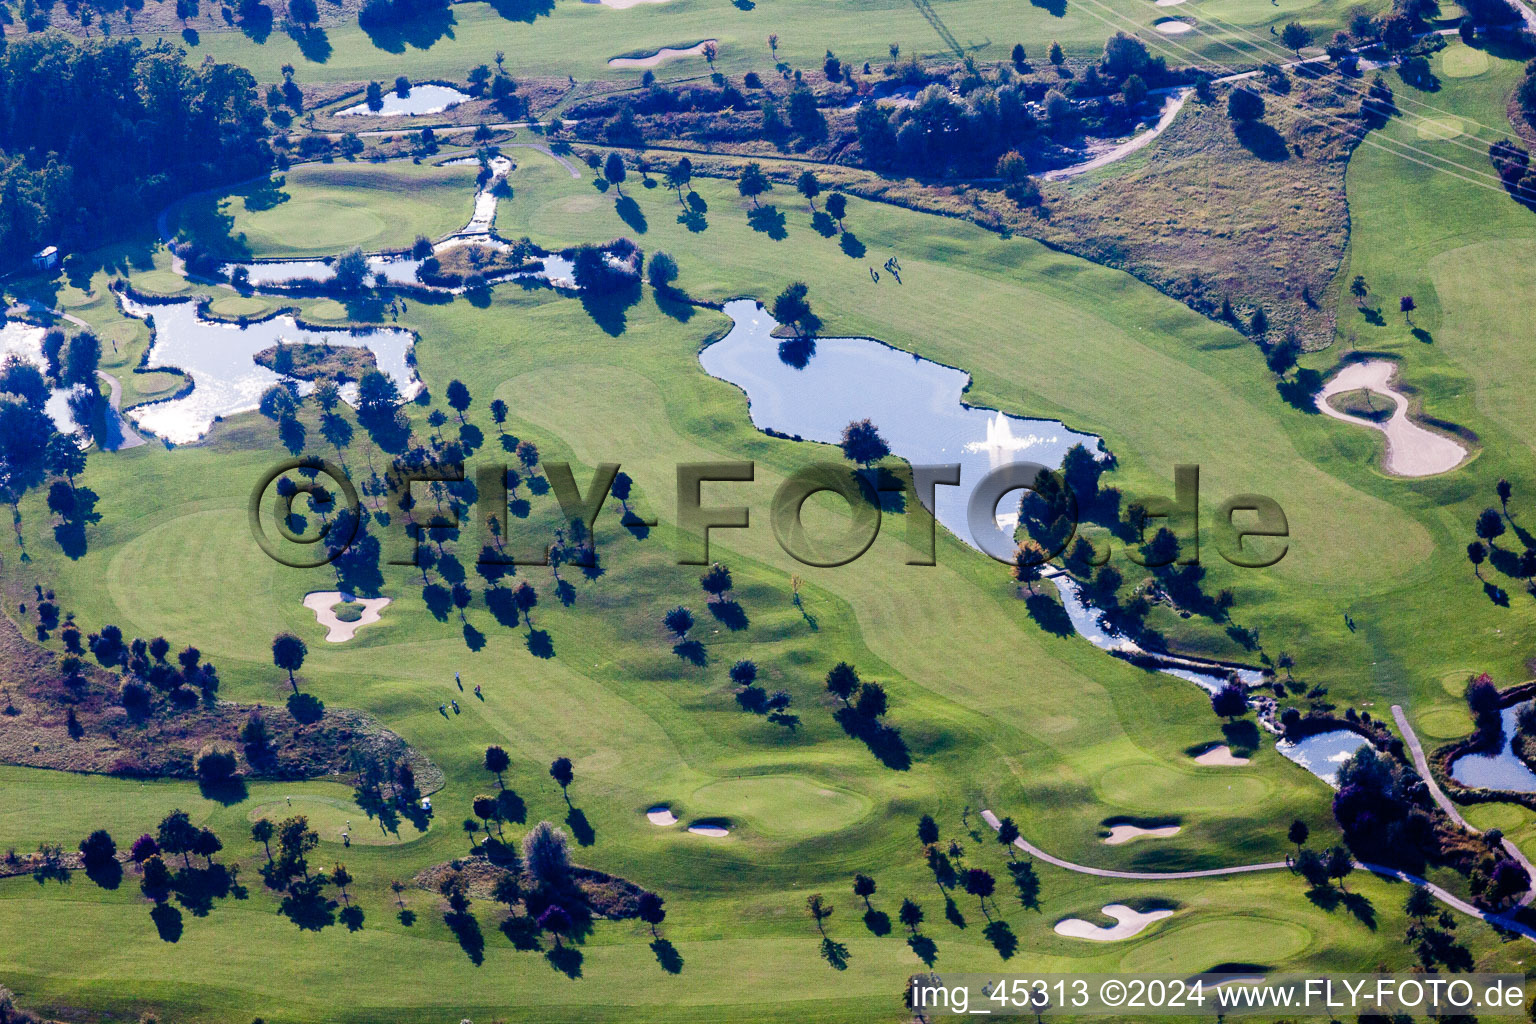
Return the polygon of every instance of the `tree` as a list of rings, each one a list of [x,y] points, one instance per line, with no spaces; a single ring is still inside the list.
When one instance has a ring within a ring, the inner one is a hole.
[[[141,867],[142,877],[140,884],[141,892],[148,898],[158,904],[164,902],[173,888],[174,878],[159,854],[154,854],[144,860]]]
[[[798,176],[796,184],[797,190],[806,198],[812,211],[815,212],[815,199],[821,192],[819,183],[814,173],[810,170],[805,170]]]
[[[1356,275],[1353,279],[1350,286],[1350,293],[1356,300],[1358,306],[1363,306],[1369,294],[1369,289],[1365,278],[1361,275]]]
[[[1022,43],[1016,43],[1013,47],[1011,53],[1011,61],[1016,70],[1023,71],[1026,60],[1026,53],[1025,48]]]
[[[853,889],[855,895],[863,899],[867,909],[873,909],[868,898],[876,893],[877,887],[875,880],[869,875],[859,873],[854,876]]]
[[[314,24],[318,21],[318,9],[315,0],[289,0],[288,9],[290,17],[301,26],[307,27]]]
[[[860,687],[858,696],[855,702],[855,709],[861,717],[871,720],[876,719],[885,714],[888,709],[888,696],[886,690],[879,683],[871,682],[864,682]]]
[[[770,48],[771,57],[776,60],[776,52],[779,41],[779,37],[776,33],[772,33],[767,36],[767,41]]]
[[[1211,704],[1214,712],[1220,717],[1234,719],[1245,714],[1248,710],[1246,689],[1239,683],[1228,682],[1211,695]]]
[[[1059,68],[1064,64],[1064,53],[1058,41],[1052,41],[1048,51],[1048,59],[1051,64]]]
[[[1496,485],[1496,492],[1501,503],[1501,507],[1506,518],[1509,518],[1508,509],[1508,503],[1512,495],[1512,486],[1509,480],[1501,478]]]
[[[221,743],[209,743],[200,750],[195,760],[195,771],[200,781],[207,785],[215,786],[227,783],[235,777],[238,769],[238,761],[234,752]]]
[[[833,905],[826,901],[821,893],[814,893],[807,896],[806,903],[807,910],[821,934],[825,937],[824,921],[830,917],[834,911]]]
[[[1297,22],[1290,22],[1283,27],[1280,36],[1281,41],[1287,48],[1292,49],[1299,59],[1299,50],[1311,44],[1313,38],[1310,31]]]
[[[992,896],[995,890],[995,880],[991,873],[984,869],[976,868],[970,868],[963,875],[963,886],[966,892],[978,898],[984,913],[987,917],[986,900]]]
[[[508,770],[510,763],[510,758],[506,751],[498,745],[487,746],[484,757],[484,767],[496,776],[500,787],[505,788],[502,779],[503,773]]]
[[[845,707],[849,704],[850,699],[859,686],[860,680],[856,669],[850,663],[840,662],[829,671],[826,680],[826,689],[844,702]]]
[[[1483,510],[1478,516],[1475,526],[1475,533],[1492,548],[1496,546],[1494,542],[1505,533],[1505,526],[1503,518],[1497,510],[1490,507]]]
[[[1228,115],[1234,121],[1241,123],[1257,121],[1263,117],[1265,108],[1263,98],[1249,89],[1240,87],[1231,92],[1228,102]]]
[[[165,816],[159,824],[156,836],[158,846],[161,851],[174,855],[179,854],[183,857],[185,864],[190,867],[190,856],[197,838],[198,830],[191,822],[188,813],[177,808]]]
[[[1255,336],[1262,338],[1267,334],[1268,324],[1268,320],[1267,315],[1262,307],[1256,309],[1250,321],[1250,329]]]
[[[900,906],[898,917],[903,926],[907,927],[913,935],[917,934],[918,926],[924,921],[924,913],[920,905],[909,898],[904,898]]]
[[[745,198],[750,198],[755,209],[759,207],[758,197],[767,191],[772,190],[772,184],[759,163],[749,162],[742,171],[737,185],[739,194]]]
[[[1343,883],[1345,878],[1354,870],[1354,861],[1348,850],[1341,846],[1334,846],[1327,851],[1325,861],[1328,877],[1337,880],[1340,890],[1347,892]]]
[[[370,272],[367,260],[360,248],[354,247],[340,255],[334,264],[332,282],[336,288],[345,291],[359,291],[365,286]],[[312,3],[314,0],[304,0]]]
[[[755,682],[758,672],[756,664],[749,660],[739,660],[730,667],[729,676],[734,684],[740,686],[750,686]]]
[[[354,880],[343,864],[338,862],[334,867],[330,877],[331,882],[339,888],[346,905],[350,905],[349,896],[347,888]]]
[[[627,175],[624,160],[618,152],[609,152],[604,163],[604,178],[615,187],[618,194],[622,196],[622,184],[625,180]]]
[[[673,283],[678,278],[678,269],[675,259],[668,253],[664,251],[657,251],[652,255],[647,267],[649,281],[653,288],[660,292],[666,292],[671,291]]]
[[[676,636],[679,641],[686,639],[686,635],[695,623],[692,613],[685,607],[677,606],[665,613],[663,620],[664,626]]]
[[[841,231],[847,207],[847,198],[843,193],[834,191],[828,197],[825,203],[826,212],[835,219]]]
[[[523,860],[531,877],[547,888],[557,888],[565,883],[569,874],[569,858],[567,837],[564,832],[546,821],[541,821],[525,835],[522,845]]]
[[[459,416],[461,423],[465,422],[464,414],[471,405],[472,399],[468,389],[461,381],[454,379],[448,385],[446,391],[446,399],[448,404]]]
[[[490,405],[490,409],[493,420],[497,426],[500,433],[504,433],[503,428],[509,414],[509,410],[506,401],[499,399],[493,399]]]
[[[664,179],[666,186],[676,192],[680,203],[683,202],[682,190],[688,187],[691,181],[692,167],[691,158],[683,156],[665,172]]]
[[[1010,816],[1000,819],[996,835],[997,841],[1005,847],[1011,860],[1015,859],[1015,841],[1020,838],[1020,829]]]
[[[1296,869],[1308,882],[1313,888],[1324,888],[1328,883],[1329,879],[1327,859],[1316,851],[1304,848],[1298,856],[1295,863]]]
[[[640,895],[637,906],[637,917],[650,926],[653,936],[657,938],[657,926],[662,923],[666,915],[663,898],[655,893],[647,891]]]
[[[1411,314],[1416,308],[1416,304],[1414,298],[1410,295],[1405,295],[1400,298],[1399,304],[1399,308],[1405,317],[1405,322],[1411,324]]]
[[[820,327],[820,320],[812,311],[808,298],[808,287],[804,282],[796,281],[790,284],[774,299],[770,310],[775,320],[782,324],[788,325],[794,328],[797,334],[803,336],[814,333]],[[828,204],[830,210],[830,198]]]
[[[383,109],[383,92],[381,84],[376,81],[370,81],[366,88],[366,104],[369,110],[376,113]]]
[[[858,421],[852,421],[844,428],[839,445],[846,458],[865,468],[891,454],[889,446],[869,418]]]
[[[274,835],[275,829],[271,821],[265,818],[260,818],[252,825],[251,834],[253,841],[262,843],[270,866],[272,862],[272,855],[270,847],[270,841]]]
[[[709,601],[718,602],[724,599],[733,588],[733,581],[729,568],[721,563],[714,561],[700,580],[701,589],[707,594]]]
[[[1404,903],[1404,910],[1407,916],[1411,917],[1420,922],[1436,910],[1435,900],[1429,889],[1425,885],[1412,885]]]
[[[1480,568],[1487,555],[1487,549],[1484,544],[1479,541],[1473,541],[1467,545],[1467,556],[1474,566],[1474,574],[1481,581]]]
[[[154,836],[146,833],[137,838],[130,848],[129,859],[140,865],[150,857],[156,855],[159,850],[158,844]]]
[[[393,410],[400,402],[401,396],[397,386],[389,376],[377,370],[369,370],[360,377],[358,385],[358,410],[361,415],[378,414],[388,410]]]
[[[917,830],[917,834],[920,842],[924,847],[931,846],[939,840],[939,829],[934,819],[929,814],[925,814],[920,817]]]
[[[79,844],[83,865],[88,871],[97,870],[108,865],[115,860],[117,852],[116,843],[105,829],[96,829]]]
[[[276,634],[272,644],[272,655],[275,666],[287,671],[294,693],[298,692],[294,673],[301,668],[307,655],[307,647],[301,638],[290,632]]]
[[[1133,110],[1141,106],[1148,98],[1149,90],[1145,81],[1140,75],[1131,74],[1124,81],[1121,90],[1124,101],[1127,107]]]
[[[554,936],[557,949],[561,946],[562,937],[571,931],[573,923],[570,913],[558,904],[551,904],[540,913],[537,922],[541,929],[550,933]]]
[[[573,764],[569,758],[561,756],[556,758],[552,763],[549,770],[549,774],[560,786],[567,802],[569,805],[568,788],[574,780]]]
[[[1022,589],[1027,586],[1031,593],[1035,592],[1034,583],[1042,577],[1044,565],[1048,554],[1040,544],[1032,539],[1026,539],[1017,546],[1010,571],[1012,577],[1018,585],[1022,597]]]
[[[1298,819],[1293,821],[1288,830],[1288,840],[1297,846],[1297,855],[1300,856],[1301,850],[1310,835],[1309,827],[1304,822]]]
[[[499,820],[497,800],[493,797],[481,794],[475,796],[472,802],[472,810],[476,817],[480,819],[488,836],[491,830],[490,825],[491,820]]]

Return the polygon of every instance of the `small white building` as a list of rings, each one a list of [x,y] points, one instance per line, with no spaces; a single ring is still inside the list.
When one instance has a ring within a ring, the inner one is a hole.
[[[58,265],[60,257],[57,246],[49,246],[32,255],[31,261],[34,267],[40,269],[53,269]]]

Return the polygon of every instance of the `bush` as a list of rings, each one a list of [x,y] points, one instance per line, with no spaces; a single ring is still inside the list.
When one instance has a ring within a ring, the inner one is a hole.
[[[1232,120],[1242,122],[1249,122],[1261,119],[1265,111],[1264,101],[1259,95],[1245,88],[1236,88],[1230,94],[1228,102],[1228,113]]]
[[[238,760],[234,752],[224,745],[211,743],[202,747],[197,756],[195,766],[198,777],[204,783],[214,784],[226,782],[235,777],[238,770]]]

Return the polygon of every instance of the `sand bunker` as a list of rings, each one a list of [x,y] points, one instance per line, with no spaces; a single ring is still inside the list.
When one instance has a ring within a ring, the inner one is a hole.
[[[652,68],[668,60],[686,56],[701,55],[708,44],[717,43],[717,40],[710,39],[701,41],[689,47],[683,48],[664,47],[655,53],[641,57],[616,57],[609,60],[608,65],[615,68]]]
[[[1155,5],[1159,7],[1170,7],[1179,5],[1187,1],[1185,0],[1155,0]]]
[[[694,834],[714,838],[723,838],[729,836],[729,830],[720,824],[700,823],[688,826],[687,831]]]
[[[1207,749],[1194,758],[1196,763],[1207,766],[1239,766],[1248,764],[1251,759],[1233,754],[1229,746],[1221,744]]]
[[[1152,28],[1161,33],[1171,35],[1183,34],[1192,31],[1193,25],[1188,22],[1175,18],[1166,18],[1155,21]]]
[[[625,9],[645,3],[658,3],[667,2],[667,0],[583,0],[583,2],[591,3],[596,2],[613,9]]]
[[[1144,828],[1139,826],[1127,824],[1110,825],[1110,835],[1102,840],[1105,845],[1120,845],[1140,837],[1170,837],[1181,831],[1181,827],[1176,825],[1153,828]]]
[[[1094,941],[1114,941],[1133,937],[1154,922],[1173,915],[1173,910],[1156,910],[1143,913],[1124,905],[1113,904],[1104,906],[1101,912],[1119,922],[1114,927],[1102,927],[1081,919],[1067,918],[1057,923],[1054,929],[1057,933],[1070,937]]]
[[[338,591],[319,591],[304,596],[303,605],[313,611],[319,624],[327,627],[326,642],[339,643],[352,639],[358,628],[380,621],[380,613],[392,600],[388,598],[360,598]],[[355,602],[364,605],[361,617],[354,621],[342,621],[337,617],[334,606],[344,602]]]
[[[1400,476],[1419,477],[1445,472],[1456,467],[1467,457],[1467,450],[1455,440],[1424,428],[1409,419],[1407,398],[1390,386],[1398,366],[1387,359],[1350,363],[1337,373],[1315,396],[1316,407],[1325,415],[1350,423],[1382,431],[1387,437],[1387,450],[1384,462],[1387,471]],[[1333,395],[1363,388],[1388,396],[1397,405],[1390,419],[1377,423],[1338,411],[1326,400]]]
[[[664,827],[675,825],[678,820],[667,805],[657,805],[647,810],[646,815],[651,824]]]

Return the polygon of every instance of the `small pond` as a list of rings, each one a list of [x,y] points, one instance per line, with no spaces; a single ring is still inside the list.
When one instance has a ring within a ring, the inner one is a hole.
[[[345,330],[301,327],[292,316],[282,315],[245,326],[202,318],[193,299],[164,304],[142,304],[120,294],[122,309],[130,316],[155,319],[155,339],[145,364],[148,369],[180,369],[193,380],[191,392],[175,399],[139,406],[128,413],[137,424],[174,443],[191,443],[207,432],[216,418],[256,410],[262,392],[282,379],[276,373],[253,362],[255,354],[278,343],[309,343],[367,347],[373,351],[379,370],[392,378],[404,397],[413,397],[420,385],[406,358],[414,340],[412,333],[398,328],[381,328],[353,333]],[[355,396],[355,389],[343,389],[343,397]],[[300,386],[305,393],[312,387],[306,383]]]
[[[0,325],[0,362],[13,355],[45,372],[47,365],[42,353],[42,340],[48,329],[19,321],[11,321]],[[69,434],[79,430],[68,408],[69,388],[56,388],[51,390],[45,406],[45,410],[59,432]]]
[[[1452,778],[1463,785],[1470,787],[1528,793],[1536,791],[1536,774],[1512,751],[1512,741],[1517,731],[1516,715],[1523,704],[1517,704],[1501,710],[1502,733],[1500,750],[1495,754],[1471,753],[1460,756],[1452,763],[1450,773]]]
[[[1313,773],[1331,786],[1335,786],[1339,767],[1361,747],[1367,745],[1367,740],[1362,736],[1345,728],[1315,734],[1295,742],[1284,740],[1277,742],[1276,751]]]
[[[412,86],[406,96],[402,97],[393,89],[386,90],[383,96],[383,104],[380,110],[374,111],[365,102],[336,111],[336,116],[375,116],[379,117],[434,114],[439,113],[470,99],[469,95],[457,89],[440,85],[423,84]]]

